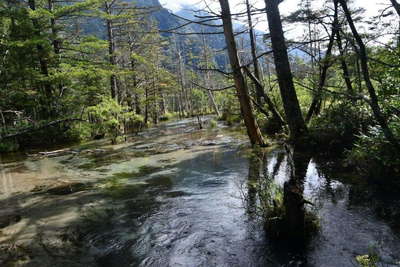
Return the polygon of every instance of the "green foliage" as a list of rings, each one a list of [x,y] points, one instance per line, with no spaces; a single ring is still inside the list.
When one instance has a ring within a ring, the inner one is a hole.
[[[176,118],[178,114],[174,112],[168,112],[164,113],[160,118],[160,121],[166,121]]]
[[[19,149],[19,145],[18,142],[14,141],[6,140],[2,140],[4,141],[0,142],[0,153],[13,152],[18,150]]]
[[[216,121],[213,119],[209,121],[208,126],[209,129],[215,129],[217,126],[217,121]]]
[[[125,133],[125,125],[130,123],[133,124],[143,123],[143,117],[132,112],[130,112],[128,107],[120,105],[120,104],[110,97],[102,96],[99,104],[88,108],[87,113],[92,126],[92,136],[101,135],[107,135],[111,140],[113,144],[117,143],[118,139],[121,135]]]
[[[348,154],[348,160],[354,164],[356,164],[361,171],[372,178],[379,180],[381,180],[384,176],[387,183],[390,180],[396,180],[395,178],[400,176],[400,159],[398,156],[398,152],[386,139],[381,128],[378,126],[371,126],[367,131],[359,135],[354,147]],[[388,125],[398,140],[400,137],[400,118],[396,117],[397,118]]]
[[[372,246],[371,248],[370,246],[369,253],[364,255],[359,255],[355,257],[356,261],[359,265],[361,267],[377,267],[380,260],[379,254],[377,252]]]
[[[350,147],[356,139],[356,136],[366,130],[373,122],[370,112],[365,105],[356,105],[350,102],[340,102],[340,103],[333,105],[328,109],[324,110],[322,114],[311,121],[310,128],[310,133],[320,146],[341,151],[343,147]]]

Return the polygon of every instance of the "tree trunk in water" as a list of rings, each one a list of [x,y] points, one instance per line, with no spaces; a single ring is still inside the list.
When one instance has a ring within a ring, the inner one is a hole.
[[[282,26],[278,5],[281,1],[277,0],[265,0],[266,5],[268,22],[270,33],[275,65],[280,89],[281,96],[290,133],[290,138],[294,141],[303,136],[308,131],[301,113],[300,107],[293,82],[293,79],[290,67]]]
[[[254,117],[253,110],[246,82],[240,65],[233,31],[231,18],[231,14],[228,0],[219,0],[222,12],[222,18],[225,38],[227,46],[231,67],[233,71],[233,75],[243,118],[247,129],[247,131],[251,144],[256,145],[265,145],[261,132],[256,121]]]
[[[292,152],[288,152],[291,154],[291,159],[289,159],[290,168],[291,173],[289,181],[285,182],[284,187],[284,193],[285,221],[287,233],[290,239],[298,241],[304,241],[306,236],[305,227],[305,206],[304,208],[305,201],[303,196],[304,186],[304,181],[306,174],[308,165],[310,158],[298,152],[294,149]]]
[[[350,27],[358,46],[357,53],[359,55],[361,68],[364,80],[369,93],[370,99],[369,103],[374,114],[375,118],[381,127],[386,138],[392,145],[398,149],[400,149],[400,146],[398,142],[392,132],[388,126],[387,122],[382,113],[378,102],[378,98],[374,87],[370,79],[368,64],[368,59],[366,49],[364,44],[359,34],[358,33],[353,20],[349,11],[345,0],[334,0],[339,2],[344,12],[348,23]]]

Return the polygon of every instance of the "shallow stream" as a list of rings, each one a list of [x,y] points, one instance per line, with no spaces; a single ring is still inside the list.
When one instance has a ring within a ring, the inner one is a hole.
[[[284,148],[269,149],[255,157],[242,134],[220,125],[215,129],[198,130],[197,120],[188,119],[163,124],[128,139],[126,143],[113,146],[106,140],[93,142],[72,148],[63,153],[48,156],[30,155],[2,158],[1,169],[0,199],[1,215],[8,218],[0,232],[0,263],[21,266],[261,266],[297,266],[336,267],[357,266],[356,256],[374,253],[379,256],[378,266],[400,266],[400,241],[397,230],[377,213],[375,201],[364,196],[354,179],[333,174],[332,168],[325,172],[327,163],[311,158],[306,165],[303,192],[304,197],[310,204],[306,209],[318,217],[319,229],[309,244],[300,251],[294,251],[270,238],[257,211],[259,201],[252,185],[268,178],[278,193],[290,177],[292,157]]]

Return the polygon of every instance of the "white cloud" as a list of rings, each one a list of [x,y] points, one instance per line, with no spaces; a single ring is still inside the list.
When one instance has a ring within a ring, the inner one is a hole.
[[[199,4],[199,0],[160,0],[160,4],[164,7],[174,12],[176,12],[180,10],[186,5],[197,5]]]

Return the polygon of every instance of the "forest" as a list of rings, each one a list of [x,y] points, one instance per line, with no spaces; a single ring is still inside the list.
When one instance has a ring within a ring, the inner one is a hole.
[[[217,0],[188,1],[176,10],[167,9],[178,4],[177,0],[0,0],[0,262],[0,266],[310,266],[320,267],[355,266],[367,267],[400,266],[400,64],[400,3],[396,0],[365,1],[351,0]]]

